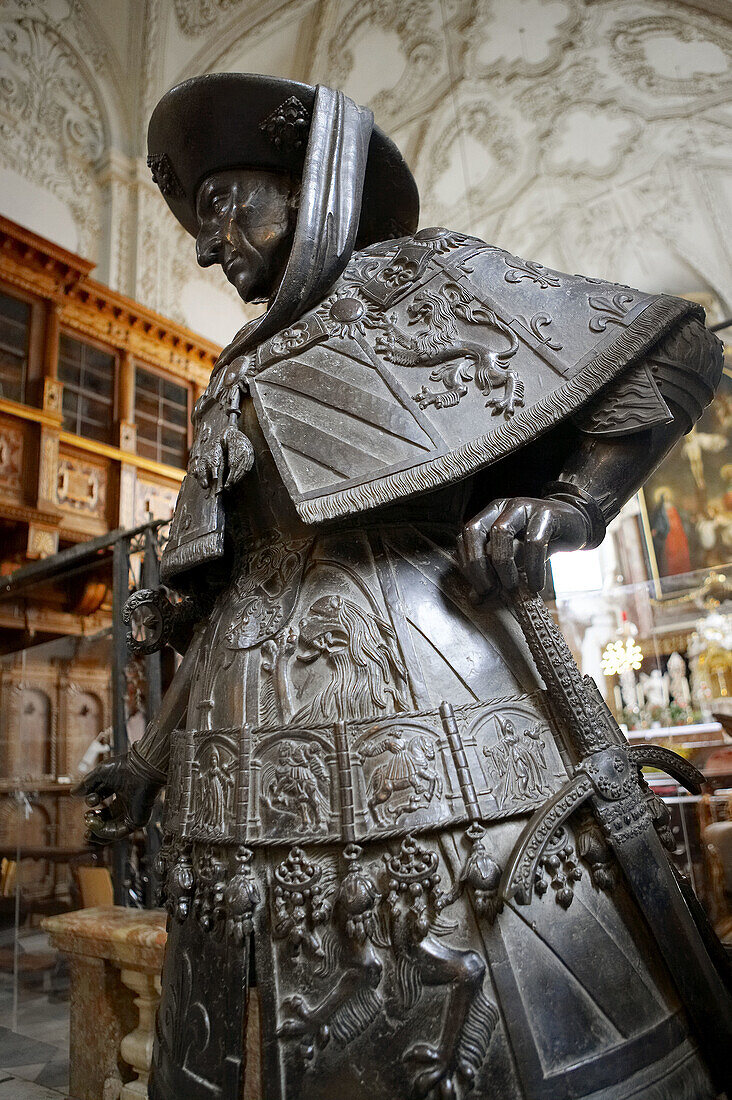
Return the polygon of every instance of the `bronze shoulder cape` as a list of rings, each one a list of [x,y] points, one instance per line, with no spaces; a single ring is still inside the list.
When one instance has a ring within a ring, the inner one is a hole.
[[[704,315],[696,304],[582,276],[557,272],[470,237],[443,229],[426,229],[409,238],[378,244],[355,254],[324,300],[233,363],[226,350],[194,415],[196,437],[163,561],[164,578],[223,555],[225,459],[220,440],[232,418],[232,392],[249,388],[261,428],[299,515],[309,525],[361,512],[454,482],[515,451],[573,414],[646,353],[683,318]],[[660,396],[642,426],[668,418],[668,410]],[[199,477],[203,453],[214,476]]]

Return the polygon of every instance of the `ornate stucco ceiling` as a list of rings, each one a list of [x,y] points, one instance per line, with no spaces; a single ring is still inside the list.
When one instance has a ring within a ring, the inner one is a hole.
[[[732,22],[726,0],[171,0],[5,0],[0,7],[0,187],[2,212],[98,260],[100,278],[223,342],[241,322],[242,309],[218,272],[197,272],[190,240],[173,222],[149,180],[144,160],[146,121],[158,97],[175,82],[200,72],[233,69],[259,71],[341,86],[352,97],[371,106],[380,125],[396,139],[414,170],[422,196],[422,224],[447,224],[560,268],[675,292],[712,292],[728,310],[732,305],[732,260],[726,239],[732,206],[731,84]]]

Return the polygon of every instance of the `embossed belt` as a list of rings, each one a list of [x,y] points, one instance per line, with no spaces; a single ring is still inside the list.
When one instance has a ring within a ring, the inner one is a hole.
[[[488,820],[528,814],[559,789],[566,776],[540,693],[456,706],[445,703],[437,710],[405,713],[374,720],[305,727],[297,725],[178,731],[174,734],[166,804],[166,831],[180,839],[226,845],[319,844],[368,840],[428,831],[468,820]]]

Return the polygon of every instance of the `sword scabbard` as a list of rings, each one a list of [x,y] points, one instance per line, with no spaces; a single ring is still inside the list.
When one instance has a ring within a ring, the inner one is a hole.
[[[700,789],[705,777],[675,753],[655,746],[630,748],[593,679],[583,677],[564,638],[539,595],[531,593],[523,580],[518,588],[506,594],[507,603],[520,626],[545,687],[560,730],[577,762],[576,772],[562,790],[536,811],[523,831],[508,862],[501,885],[502,898],[526,905],[530,902],[536,867],[552,835],[580,805],[589,801],[671,975],[717,1083],[732,1096],[732,1078],[727,1054],[732,1047],[732,997],[706,945],[714,933],[699,905],[693,914],[656,832],[641,771],[642,766],[661,766],[691,790]]]

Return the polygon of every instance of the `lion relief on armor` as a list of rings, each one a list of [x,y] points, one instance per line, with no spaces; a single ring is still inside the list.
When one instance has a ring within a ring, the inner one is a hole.
[[[519,349],[518,336],[491,311],[455,282],[446,282],[436,292],[426,288],[418,291],[407,308],[408,326],[424,326],[413,337],[401,332],[391,320],[376,340],[375,350],[390,362],[406,367],[432,367],[429,379],[442,387],[435,390],[422,386],[412,399],[423,409],[431,405],[438,409],[456,406],[469,391],[468,383],[473,382],[487,399],[486,406],[508,419],[524,404],[524,384],[509,362]],[[458,326],[458,320],[466,326],[480,326],[484,331],[479,341],[465,336]],[[486,328],[494,333],[491,344],[485,336]],[[504,390],[501,397],[493,392],[498,389]]]
[[[445,892],[441,887],[442,870],[438,853],[407,835],[393,852],[382,852],[381,866],[366,861],[362,847],[350,843],[344,850],[345,874],[332,864],[332,856],[317,862],[296,847],[273,872],[271,900],[276,937],[288,940],[288,961],[306,953],[312,964],[307,967],[288,967],[280,1009],[279,1039],[297,1041],[301,1059],[311,1066],[330,1043],[342,1048],[356,1041],[361,1035],[389,1020],[394,1028],[403,1026],[423,999],[431,1023],[405,1039],[401,1056],[410,1095],[426,1098],[467,1097],[486,1059],[500,1016],[491,998],[486,963],[478,953],[453,941],[459,923],[441,915],[459,897],[459,891]]]

